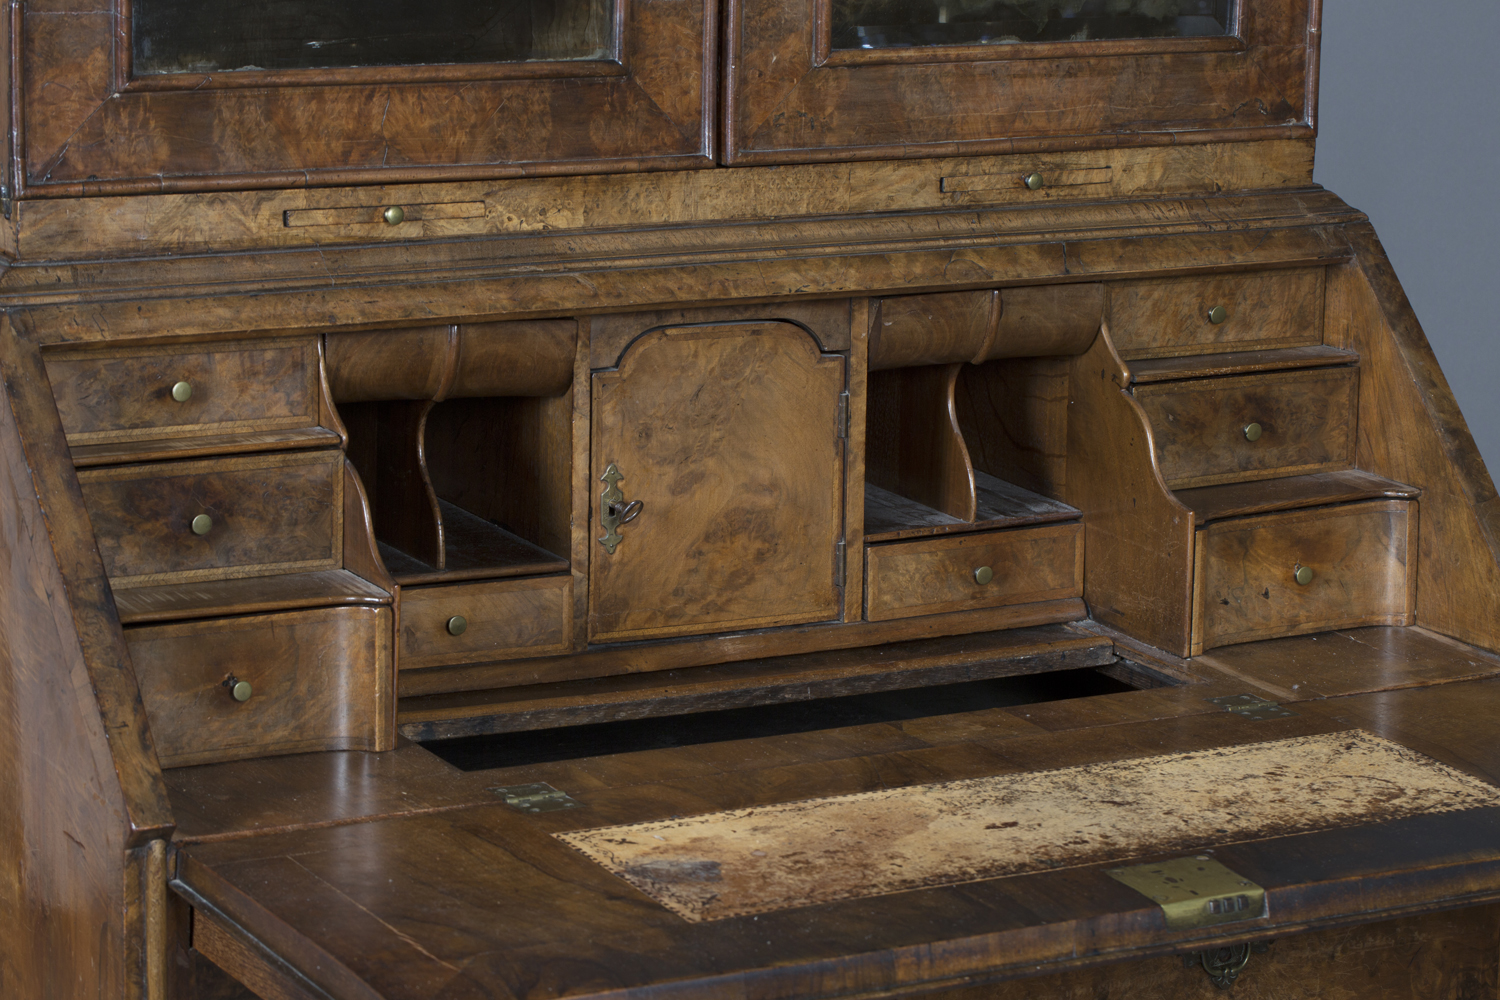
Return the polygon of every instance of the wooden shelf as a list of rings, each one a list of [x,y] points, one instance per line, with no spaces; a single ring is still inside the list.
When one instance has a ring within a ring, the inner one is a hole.
[[[75,467],[81,468],[98,466],[221,455],[337,447],[341,439],[337,433],[322,427],[310,427],[278,431],[266,431],[190,437],[180,437],[72,446],[70,450]]]
[[[563,572],[569,570],[569,562],[524,539],[449,502],[438,500],[444,532],[445,568],[438,569],[385,543],[379,543],[380,555],[398,584],[409,585],[479,579],[492,579]]]
[[[153,622],[249,614],[269,611],[353,604],[382,604],[391,602],[391,594],[347,570],[335,569],[315,572],[219,581],[116,589],[113,596],[123,625]]]
[[[1082,513],[1075,508],[976,470],[977,518],[972,522],[964,521],[869,483],[865,487],[865,541],[872,542],[1048,523],[1078,519]]]
[[[1321,346],[1237,352],[1137,360],[1127,362],[1134,385],[1184,379],[1245,374],[1271,371],[1340,366],[1356,364],[1360,358],[1356,352]]]
[[[1176,491],[1175,498],[1194,512],[1199,524],[1221,519],[1379,498],[1412,499],[1420,495],[1419,489],[1362,470],[1353,469],[1265,480],[1201,487]]]

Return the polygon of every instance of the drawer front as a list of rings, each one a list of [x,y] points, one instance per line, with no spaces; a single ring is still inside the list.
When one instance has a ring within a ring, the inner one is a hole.
[[[69,445],[313,426],[319,425],[317,340],[306,338],[294,341],[253,341],[203,347],[181,347],[62,353],[47,357],[47,369]],[[173,389],[183,382],[190,388],[185,399],[174,398]]]
[[[1324,290],[1324,269],[1315,268],[1114,283],[1110,287],[1110,335],[1123,359],[1162,357],[1315,345],[1321,343]],[[1209,316],[1216,307],[1223,310],[1221,321],[1216,323]]]
[[[1083,528],[1078,522],[1030,528],[873,545],[866,548],[866,619],[874,621],[1082,596]],[[980,583],[976,575],[983,567],[991,570],[988,582]]]
[[[1357,369],[1351,367],[1316,371],[1201,380],[1136,387],[1135,396],[1151,421],[1159,467],[1168,486],[1175,489],[1293,475],[1347,467],[1352,463],[1355,438]]]
[[[115,586],[138,586],[330,569],[341,565],[343,453],[328,451],[132,466],[80,471],[79,478],[105,568]]]
[[[1409,501],[1379,501],[1212,523],[1197,533],[1195,554],[1193,653],[1217,646],[1277,636],[1360,626],[1410,624],[1414,601],[1415,574],[1408,565],[1409,554],[1416,553],[1417,504]],[[1304,582],[1298,582],[1298,568],[1305,568]]]
[[[402,589],[400,597],[400,664],[403,669],[563,653],[571,648],[572,620],[572,579],[567,574],[549,577]]]
[[[347,607],[126,629],[125,634],[158,755],[165,766],[187,765],[265,755],[338,749],[383,750],[394,746],[391,609]],[[234,682],[249,683],[246,701],[235,699]]]

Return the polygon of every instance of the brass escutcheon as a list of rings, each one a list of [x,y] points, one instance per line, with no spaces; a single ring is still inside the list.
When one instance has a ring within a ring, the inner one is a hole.
[[[1314,571],[1309,567],[1297,563],[1294,568],[1294,579],[1298,585],[1305,586],[1311,583],[1314,577]]]
[[[600,479],[608,485],[600,496],[600,522],[606,533],[598,540],[611,556],[623,538],[618,529],[638,516],[643,506],[641,500],[626,501],[618,485],[624,477],[615,464],[611,462]]]
[[[973,576],[977,584],[982,586],[988,584],[994,578],[993,570],[988,566],[982,566],[974,570]]]
[[[206,514],[199,514],[192,519],[191,524],[191,530],[196,535],[202,536],[207,534],[213,528],[213,522],[211,517]]]
[[[174,401],[181,403],[188,401],[192,395],[192,387],[190,383],[184,380],[174,384],[171,389],[171,395]]]
[[[1256,422],[1252,422],[1244,427],[1243,432],[1246,439],[1251,442],[1258,441],[1262,435],[1263,431],[1262,426]]]
[[[1031,172],[1023,178],[1023,184],[1028,190],[1035,191],[1041,189],[1044,185],[1044,179],[1042,174],[1038,172]]]
[[[1220,325],[1227,321],[1230,317],[1228,310],[1222,305],[1215,305],[1208,310],[1207,314],[1207,318],[1210,323],[1214,325]]]
[[[397,225],[401,223],[405,220],[405,213],[403,208],[399,206],[386,207],[381,216],[385,222],[390,225]]]
[[[460,636],[467,630],[468,624],[467,620],[464,616],[456,615],[449,618],[446,623],[446,629],[449,634],[455,636]]]

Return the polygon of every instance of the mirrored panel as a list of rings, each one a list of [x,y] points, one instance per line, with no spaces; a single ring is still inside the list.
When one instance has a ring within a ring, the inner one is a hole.
[[[133,73],[137,76],[183,73],[447,64],[504,63],[549,60],[595,60],[609,57],[613,27],[612,0],[341,0],[272,0],[247,4],[241,0],[133,0],[131,7]]]
[[[1231,31],[1234,0],[995,0],[832,0],[832,49],[881,49],[932,46],[1150,38],[1224,36]]]

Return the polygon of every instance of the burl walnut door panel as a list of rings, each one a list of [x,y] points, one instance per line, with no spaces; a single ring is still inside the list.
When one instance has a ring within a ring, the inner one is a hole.
[[[617,369],[594,374],[592,389],[592,476],[589,632],[593,642],[831,620],[839,615],[841,600],[834,550],[842,535],[843,444],[839,425],[840,395],[845,384],[844,358],[822,354],[808,333],[788,323],[752,323],[663,329],[647,333],[626,350]],[[632,519],[618,527],[612,553],[599,538],[609,536],[600,521],[602,495],[612,482],[620,491],[613,503]]]

